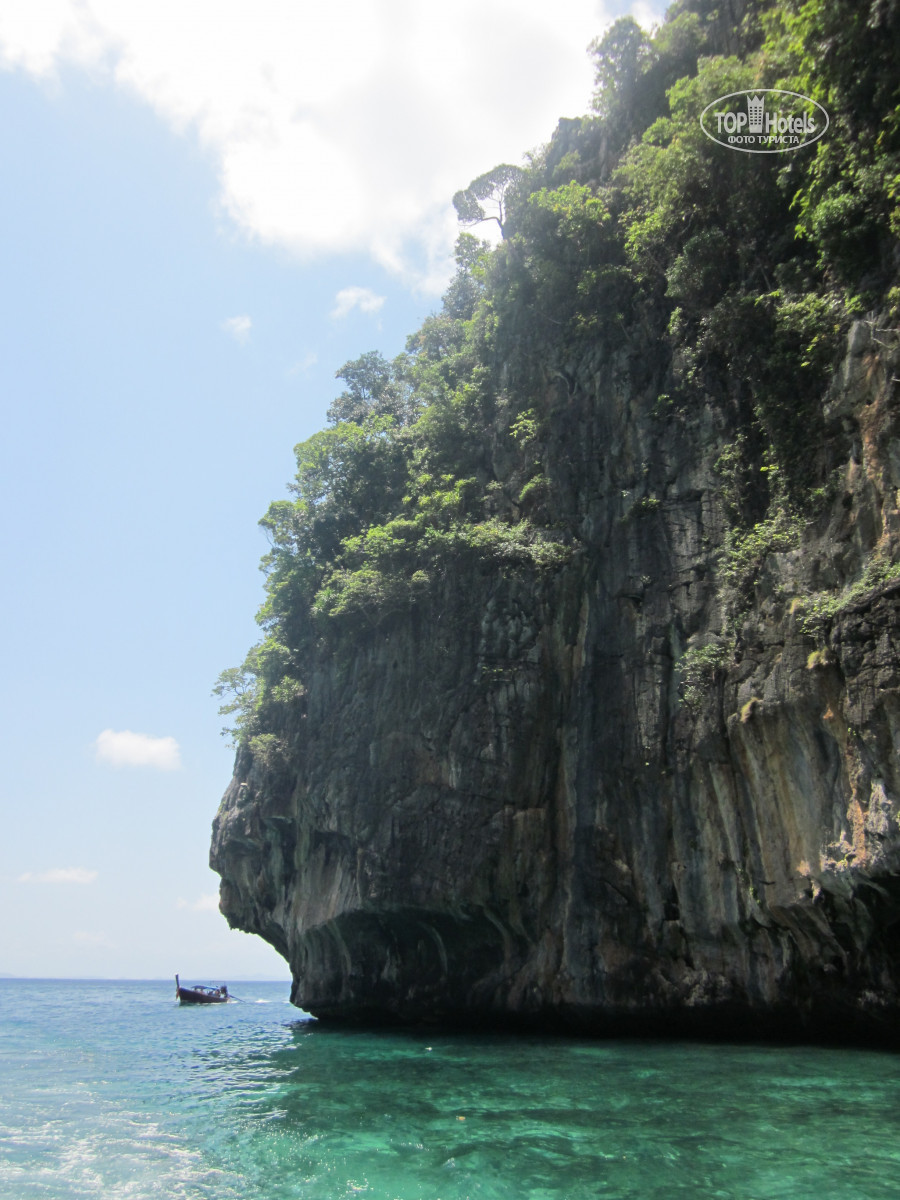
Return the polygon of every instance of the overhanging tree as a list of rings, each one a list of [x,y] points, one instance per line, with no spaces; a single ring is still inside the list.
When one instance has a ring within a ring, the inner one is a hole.
[[[508,164],[500,164],[471,182],[468,187],[457,192],[452,201],[461,225],[470,226],[491,220],[496,221],[503,235],[508,198],[525,175],[521,168]]]

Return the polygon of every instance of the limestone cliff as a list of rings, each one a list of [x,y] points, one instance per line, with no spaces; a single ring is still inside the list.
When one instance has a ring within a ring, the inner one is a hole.
[[[896,335],[856,323],[826,407],[832,433],[850,449],[828,504],[791,551],[769,553],[754,588],[735,661],[714,665],[698,705],[682,698],[685,650],[722,638],[722,601],[713,584],[724,522],[713,463],[721,436],[711,411],[677,424],[651,415],[657,389],[641,345],[581,361],[569,385],[548,389],[559,504],[577,515],[580,551],[549,579],[490,572],[448,578],[430,602],[308,665],[308,696],[287,732],[288,756],[261,764],[244,748],[215,823],[212,863],[222,876],[222,908],[232,924],[267,938],[292,965],[295,1003],[320,1016],[353,1019],[550,1019],[586,1028],[797,1029],[882,1036],[895,1025],[900,997],[900,829],[898,825],[900,710],[900,582],[858,589],[811,634],[803,628],[801,599],[854,575],[875,550],[897,554],[900,459],[897,454]]]
[[[897,1040],[900,1015],[900,440],[900,302],[895,179],[900,178],[900,123],[883,117],[895,87],[900,4],[874,4],[867,24],[849,0],[824,0],[758,19],[766,5],[683,0],[652,40],[623,18],[598,45],[599,117],[566,122],[526,171],[505,166],[476,180],[457,205],[466,221],[502,191],[505,239],[495,250],[461,238],[457,274],[443,304],[392,366],[373,354],[343,368],[348,390],[328,412],[333,427],[299,447],[295,500],[274,505],[263,522],[272,536],[263,642],[230,679],[241,715],[235,772],[214,824],[211,865],[222,875],[221,908],[232,925],[264,936],[291,964],[294,1003],[332,1020],[541,1023],[587,1030],[831,1036]],[[714,96],[813,80],[832,116],[831,141],[777,161],[722,148],[703,135],[698,117]]]

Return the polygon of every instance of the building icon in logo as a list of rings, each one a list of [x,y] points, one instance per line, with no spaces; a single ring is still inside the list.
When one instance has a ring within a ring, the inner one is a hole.
[[[762,133],[763,129],[764,105],[764,101],[762,97],[758,96],[750,96],[748,93],[747,100],[749,121],[748,128],[748,132],[753,133]]]

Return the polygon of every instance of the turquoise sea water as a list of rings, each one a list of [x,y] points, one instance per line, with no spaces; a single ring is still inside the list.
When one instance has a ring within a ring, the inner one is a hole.
[[[234,984],[244,1003],[191,1009],[174,1005],[174,983],[6,981],[0,981],[0,1197],[21,1200],[80,1197],[251,1200],[364,1198],[382,1200],[580,1200],[584,1198],[690,1200],[879,1200],[900,1195],[900,1057],[860,1050],[459,1035],[336,1031],[316,1026],[288,1004],[286,984]]]

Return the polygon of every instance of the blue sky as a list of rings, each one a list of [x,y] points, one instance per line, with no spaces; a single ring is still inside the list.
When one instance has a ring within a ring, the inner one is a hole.
[[[498,161],[515,161],[550,136],[557,117],[585,111],[591,94],[586,45],[623,7],[570,0],[565,37],[549,27],[541,3],[436,4],[396,31],[413,9],[402,0],[340,5],[330,25],[315,5],[256,4],[251,37],[247,4],[156,5],[151,29],[145,5],[117,1],[13,0],[0,17],[0,370],[4,419],[0,447],[0,532],[6,569],[0,611],[6,635],[0,859],[0,974],[51,976],[281,978],[289,972],[261,940],[231,931],[214,907],[218,878],[206,867],[210,825],[233,765],[210,690],[221,669],[238,664],[258,634],[253,618],[262,595],[257,563],[266,546],[256,522],[293,475],[293,446],[322,426],[340,365],[371,348],[392,356],[437,302],[454,234],[451,192]],[[343,47],[334,40],[355,12],[362,30]],[[438,57],[427,71],[410,66],[426,44]],[[307,76],[294,84],[294,61],[307,64]]]

